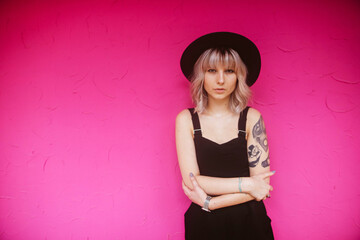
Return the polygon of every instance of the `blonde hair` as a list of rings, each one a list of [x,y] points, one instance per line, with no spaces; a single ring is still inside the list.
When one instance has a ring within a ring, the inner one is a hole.
[[[195,111],[200,113],[204,111],[207,106],[208,100],[207,93],[204,88],[204,80],[205,72],[210,68],[215,68],[220,65],[230,69],[234,69],[235,73],[237,76],[237,85],[235,89],[230,96],[229,105],[232,112],[239,113],[246,107],[251,96],[251,92],[250,87],[246,84],[247,70],[245,65],[236,51],[230,48],[227,49],[223,48],[212,48],[205,51],[198,59],[194,66],[193,73],[191,77],[191,94],[193,102],[195,105]]]

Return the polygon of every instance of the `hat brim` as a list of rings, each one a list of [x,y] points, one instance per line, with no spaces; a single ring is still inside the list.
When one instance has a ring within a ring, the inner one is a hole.
[[[194,66],[196,62],[202,53],[208,49],[213,48],[217,48],[221,47],[230,48],[234,49],[237,52],[247,68],[248,74],[246,80],[247,86],[252,86],[256,81],[259,75],[261,66],[261,62],[260,53],[258,49],[254,43],[247,38],[241,35],[235,33],[229,32],[214,32],[200,37],[194,41],[187,47],[183,53],[180,61],[181,69],[186,78],[189,80],[192,74]]]

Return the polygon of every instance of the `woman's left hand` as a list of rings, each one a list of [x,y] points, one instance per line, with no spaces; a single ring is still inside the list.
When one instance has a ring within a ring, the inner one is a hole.
[[[195,177],[191,174],[190,176],[190,180],[191,180],[193,186],[193,190],[192,190],[185,185],[184,181],[182,181],[182,185],[185,195],[193,202],[197,204],[202,207],[203,207],[204,203],[206,199],[207,195],[204,190],[200,187]]]

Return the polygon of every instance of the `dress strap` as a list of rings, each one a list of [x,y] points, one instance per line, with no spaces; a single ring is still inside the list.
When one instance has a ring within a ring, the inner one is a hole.
[[[247,114],[249,109],[248,105],[240,114],[238,125],[238,133],[239,137],[241,136],[245,137],[246,135],[246,128]]]
[[[194,131],[194,136],[199,135],[201,136],[202,135],[200,123],[198,114],[195,112],[194,108],[189,108],[188,110],[190,111],[192,118],[193,125]]]

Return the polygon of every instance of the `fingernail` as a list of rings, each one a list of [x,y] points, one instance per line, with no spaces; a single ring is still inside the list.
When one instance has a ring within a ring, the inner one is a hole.
[[[275,173],[275,170],[271,171],[274,173]]]
[[[190,173],[190,177],[194,177],[193,173],[191,171]]]

